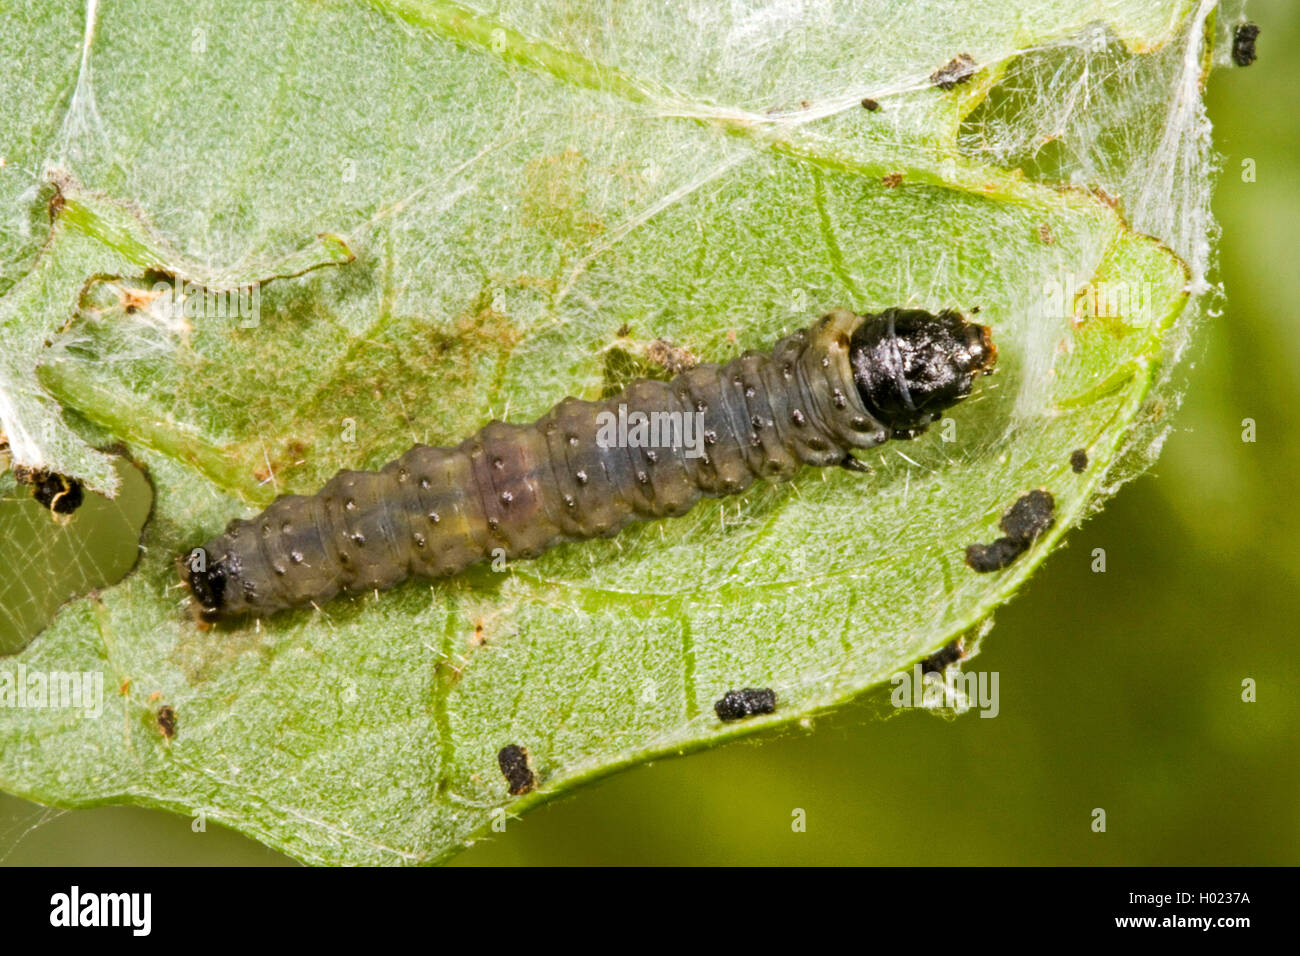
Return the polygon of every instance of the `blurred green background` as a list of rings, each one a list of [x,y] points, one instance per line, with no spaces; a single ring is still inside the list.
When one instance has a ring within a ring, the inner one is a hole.
[[[1290,652],[1300,608],[1300,512],[1293,506],[1300,455],[1291,404],[1300,391],[1300,337],[1292,336],[1300,278],[1292,260],[1300,245],[1299,134],[1289,51],[1300,45],[1300,9],[1290,0],[1253,0],[1247,10],[1262,28],[1259,63],[1213,73],[1207,95],[1222,165],[1214,202],[1222,233],[1217,277],[1227,289],[1226,311],[1203,322],[1186,376],[1189,388],[1159,463],[1071,536],[1014,602],[1002,610],[971,669],[1000,673],[1001,711],[996,719],[942,719],[915,711],[889,718],[886,692],[819,719],[813,728],[628,771],[532,813],[458,857],[455,864],[1297,864],[1300,858],[1300,656]],[[194,834],[188,818],[130,807],[60,812],[0,794],[0,864],[293,864],[290,860],[217,826]],[[1091,551],[1106,549],[1107,572],[1091,572]],[[1092,810],[1106,810],[1107,832],[1092,833]],[[1243,679],[1257,682],[1257,703],[1241,701]],[[1257,422],[1257,442],[1240,440],[1245,417]],[[806,811],[807,832],[791,832],[794,809]],[[1256,182],[1242,181],[1242,160],[1255,161]]]

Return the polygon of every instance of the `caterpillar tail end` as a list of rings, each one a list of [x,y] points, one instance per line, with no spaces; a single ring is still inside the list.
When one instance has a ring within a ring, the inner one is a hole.
[[[227,581],[225,569],[220,562],[208,563],[208,555],[204,549],[197,549],[189,555],[177,557],[177,566],[183,583],[191,593],[194,616],[201,627],[207,627],[226,616],[225,595]]]

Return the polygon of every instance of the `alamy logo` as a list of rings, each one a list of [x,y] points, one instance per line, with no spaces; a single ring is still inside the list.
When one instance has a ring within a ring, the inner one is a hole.
[[[954,666],[941,671],[924,672],[922,664],[918,662],[911,672],[897,672],[891,678],[892,685],[891,702],[895,708],[924,708],[934,710],[949,709],[961,714],[973,707],[980,709],[980,718],[994,718],[1000,712],[999,691],[999,672],[963,672]]]
[[[1079,285],[1073,273],[1064,275],[1064,282],[1053,279],[1046,281],[1042,289],[1043,301],[1042,316],[1051,319],[1070,319],[1076,322],[1091,318],[1118,318],[1133,326],[1144,326],[1152,320],[1154,293],[1149,282],[1132,283],[1121,281],[1098,281]]]
[[[617,414],[608,410],[597,413],[597,445],[602,448],[620,447],[625,448],[685,449],[685,458],[701,458],[704,454],[704,413],[694,413],[628,410],[625,403],[619,403]]]
[[[159,310],[173,320],[237,320],[240,328],[256,328],[260,323],[260,286],[256,283],[225,289],[214,290],[194,283],[178,279],[173,282],[154,283],[151,307]]]
[[[51,898],[50,925],[56,927],[131,927],[134,936],[148,936],[151,931],[151,893],[82,893],[77,885],[73,885],[68,893],[56,893]]]
[[[103,673],[98,671],[78,672],[46,671],[31,669],[21,663],[16,670],[0,669],[0,708],[33,709],[58,709],[81,710],[86,717],[97,718],[101,716],[103,703]]]

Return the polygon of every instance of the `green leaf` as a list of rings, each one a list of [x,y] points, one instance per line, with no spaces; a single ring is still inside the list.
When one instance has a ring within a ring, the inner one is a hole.
[[[1177,391],[1169,377],[1191,325],[1208,255],[1206,136],[1199,98],[1214,28],[1213,3],[1143,1],[847,4],[842,9],[598,3],[461,5],[426,0],[187,6],[137,0],[109,6],[49,3],[0,11],[1,144],[0,415],[16,463],[74,476],[101,493],[117,490],[111,444],[147,469],[155,495],[138,565],[121,583],[70,603],[0,674],[99,672],[106,692],[101,717],[66,708],[0,707],[0,787],[63,807],[128,802],[206,815],[309,862],[420,863],[442,860],[489,828],[498,810],[515,813],[619,768],[809,717],[876,686],[962,635],[970,652],[988,619],[1083,516],[1153,456]],[[207,631],[196,628],[176,579],[175,558],[282,492],[312,493],[339,468],[376,468],[414,443],[453,444],[494,417],[530,421],[566,395],[597,398],[648,367],[646,345],[662,337],[709,361],[761,346],[838,305],[866,311],[895,305],[980,309],[1000,348],[999,373],[919,441],[882,447],[868,476],[816,471],[604,540],[560,547],[538,559]],[[965,546],[999,537],[998,518],[1022,493],[1042,486],[1056,497],[1056,524],[1007,570],[979,575],[963,563]],[[165,315],[151,295],[159,279],[202,292],[257,288],[256,320]],[[729,688],[775,688],[776,714],[723,725],[711,706]],[[507,743],[530,750],[540,789],[511,798],[496,761]],[[967,53],[979,71],[949,91],[935,88],[929,75]]]

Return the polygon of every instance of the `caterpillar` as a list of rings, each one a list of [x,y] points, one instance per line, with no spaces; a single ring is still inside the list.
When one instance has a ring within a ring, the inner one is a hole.
[[[254,519],[237,520],[181,562],[181,572],[204,622],[266,614],[329,600],[339,594],[389,588],[412,576],[435,578],[453,575],[502,551],[509,558],[533,558],[557,543],[612,536],[631,522],[684,515],[702,498],[738,494],[758,479],[787,481],[803,466],[867,469],[851,451],[914,437],[972,390],[975,376],[992,372],[997,353],[989,330],[952,311],[893,309],[864,316],[840,308],[776,343],[770,352],[748,351],[725,364],[699,364],[666,381],[638,379],[616,396],[597,402],[566,398],[531,425],[492,422],[452,449],[418,445],[376,472],[341,471],[315,496],[282,495]]]

